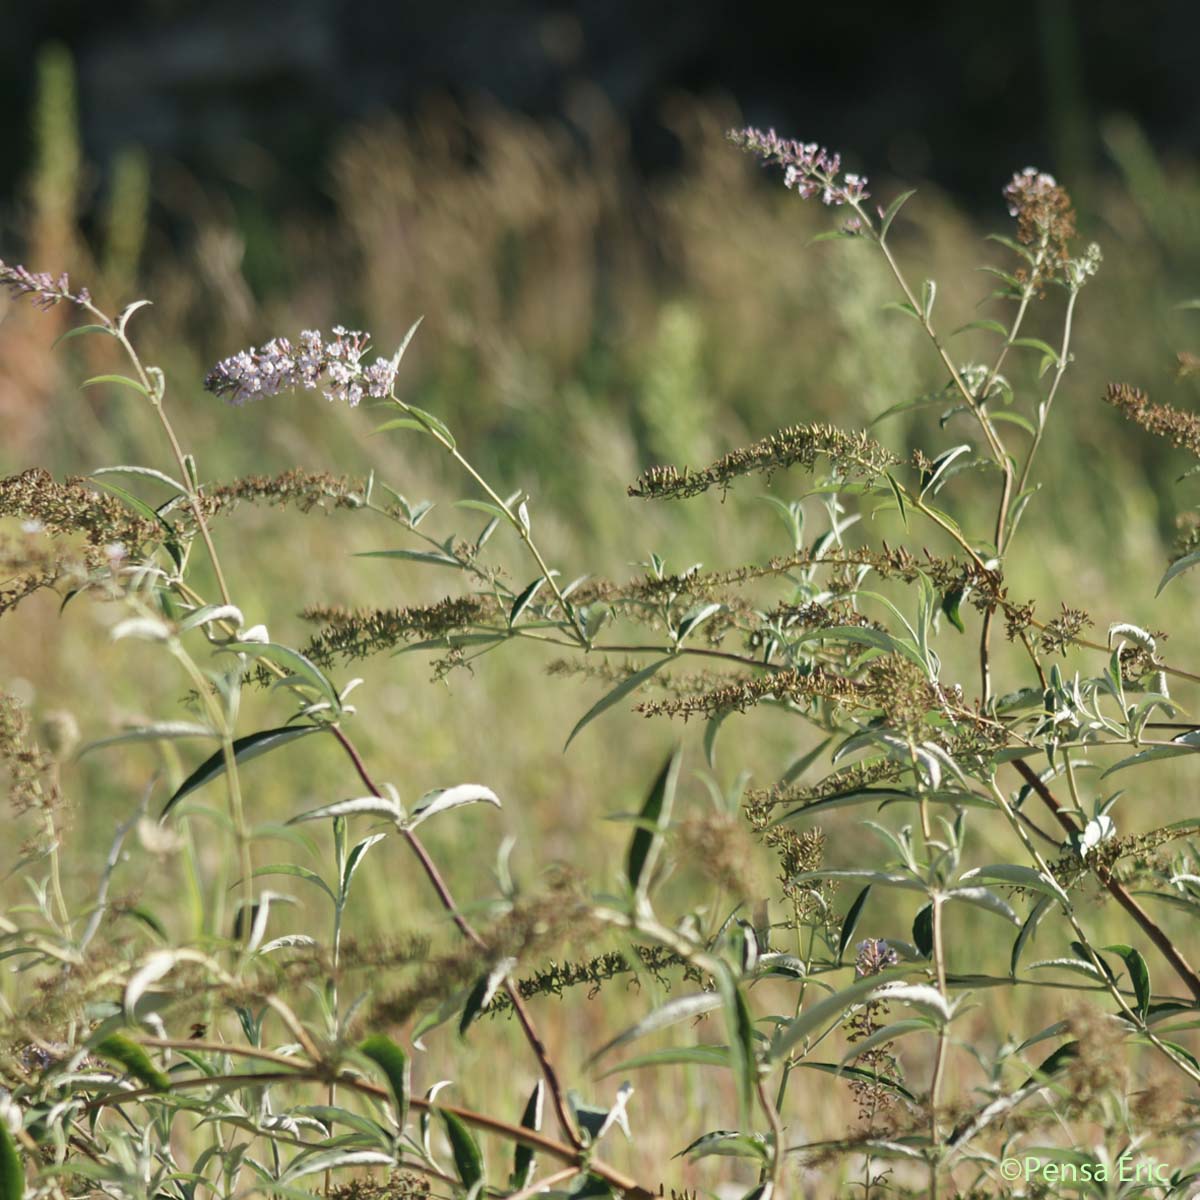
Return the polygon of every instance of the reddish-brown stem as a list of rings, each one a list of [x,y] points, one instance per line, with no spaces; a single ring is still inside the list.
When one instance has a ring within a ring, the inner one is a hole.
[[[1200,977],[1154,920],[1112,875],[1102,880],[1108,891],[1129,914],[1159,950],[1196,1000],[1200,1003]],[[1021,776],[1037,794],[1065,830],[1073,834],[1078,832],[1078,828],[1070,819],[1034,769],[1021,759],[1014,759],[1013,765]]]
[[[563,1131],[576,1149],[582,1148],[583,1143],[571,1117],[557,1072],[550,1060],[547,1048],[537,1031],[516,986],[506,978],[503,986],[527,1040],[538,1062],[550,1092],[558,1120]],[[487,944],[460,912],[448,887],[420,839],[410,830],[402,830],[405,839],[420,863],[443,906],[465,938],[480,950],[488,950]],[[373,780],[359,752],[348,736],[335,724],[330,729],[352,762],[361,780],[374,796],[383,798],[383,793]]]
[[[565,1145],[525,1127],[512,1124],[472,1110],[411,1096],[409,1103],[415,1110],[432,1112],[441,1111],[455,1115],[466,1124],[517,1142],[566,1162],[582,1166],[579,1147]],[[329,1082],[328,1074],[319,1067],[297,1061],[295,1070],[207,1076],[183,1079],[171,1078],[169,1091],[209,1086],[245,1087],[313,1081]],[[603,1178],[631,1200],[653,1200],[653,1193],[604,1163],[593,1159],[587,1165],[590,1171]],[[158,1088],[148,1087],[127,1091],[122,1090],[93,1100],[85,1106],[85,1111],[160,1096],[164,1093]],[[338,1074],[334,1080],[338,1085],[386,1100],[392,1099],[389,1089],[349,1074]],[[236,1049],[222,1046],[223,1051]],[[186,1048],[187,1042],[177,1044]]]

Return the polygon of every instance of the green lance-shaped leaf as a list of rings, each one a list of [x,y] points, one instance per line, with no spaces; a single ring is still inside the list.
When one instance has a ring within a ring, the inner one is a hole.
[[[187,496],[187,490],[179,481],[157,469],[134,465],[121,465],[109,467],[100,468],[90,473],[93,478],[108,474],[122,474],[153,479],[167,485],[181,495]]]
[[[585,1065],[590,1066],[608,1052],[622,1045],[675,1023],[692,1019],[722,1006],[722,998],[713,992],[701,992],[677,997],[668,1001],[602,1046],[590,1056]]]
[[[964,594],[964,588],[955,588],[944,594],[941,605],[941,609],[943,613],[959,633],[965,633],[965,627],[960,612],[960,607]]]
[[[16,1143],[4,1120],[0,1120],[0,1200],[22,1200],[25,1184],[24,1173]]]
[[[664,831],[669,821],[675,793],[682,756],[682,747],[677,747],[661,770],[640,813],[641,820],[632,837],[627,855],[627,876],[638,897],[645,895],[661,845]]]
[[[894,496],[901,520],[906,531],[909,527],[907,513],[907,507],[904,495],[897,482],[889,471],[884,473],[890,486]]]
[[[669,1047],[624,1060],[601,1073],[598,1078],[607,1078],[615,1074],[626,1073],[630,1070],[678,1065],[689,1065],[730,1068],[730,1055],[727,1047],[723,1045],[703,1045],[701,1046]]]
[[[285,1186],[303,1177],[327,1171],[350,1167],[379,1166],[395,1166],[395,1161],[391,1155],[377,1150],[337,1150],[315,1154],[307,1158],[300,1156],[300,1161],[291,1166],[273,1190],[283,1195],[295,1197],[309,1195],[299,1189],[293,1189]]]
[[[519,1143],[515,1146],[513,1169],[509,1179],[509,1190],[518,1191],[527,1188],[532,1179],[535,1163],[535,1154],[532,1147]],[[520,1122],[522,1127],[537,1132],[541,1130],[543,1118],[545,1085],[544,1080],[539,1079],[527,1102]]]
[[[742,1157],[754,1159],[761,1163],[767,1162],[769,1157],[769,1143],[762,1133],[742,1133],[737,1131],[715,1130],[700,1136],[676,1154],[672,1158],[686,1157],[694,1159],[710,1156]]]
[[[1174,561],[1169,567],[1163,576],[1156,591],[1156,596],[1160,594],[1169,582],[1181,574],[1200,563],[1200,549],[1187,554]]]
[[[96,750],[130,742],[168,740],[197,737],[206,738],[214,738],[220,736],[211,727],[192,722],[175,721],[160,723],[138,728],[89,743],[80,749],[77,754],[77,759]]]
[[[324,697],[335,712],[340,712],[341,706],[336,688],[320,669],[307,657],[295,649],[276,643],[243,642],[230,644],[226,649],[255,658],[264,657],[288,669],[299,681],[312,687]]]
[[[383,839],[386,835],[381,833],[371,835],[357,843],[351,851],[347,859],[340,884],[340,893],[343,904],[348,896],[351,882],[366,852]]]
[[[823,1025],[835,1021],[852,1006],[860,1002],[871,992],[889,981],[902,979],[906,973],[906,968],[892,968],[857,981],[838,992],[808,1007],[794,1020],[780,1027],[772,1042],[771,1059],[777,1063],[803,1038]]]
[[[795,1063],[795,1067],[815,1070],[839,1077],[845,1077],[860,1080],[872,1086],[877,1087],[902,1097],[911,1103],[916,1103],[916,1097],[899,1083],[875,1071],[840,1063],[800,1060]]]
[[[879,235],[879,239],[882,243],[886,238],[891,226],[903,205],[915,194],[916,189],[911,189],[903,192],[892,200],[882,216]]]
[[[377,1064],[386,1076],[395,1102],[397,1127],[403,1129],[407,1120],[410,1095],[409,1061],[403,1050],[384,1034],[372,1034],[359,1045],[359,1052]]]
[[[506,978],[516,964],[516,958],[505,958],[480,978],[470,992],[465,1003],[459,1024],[459,1035],[464,1037],[468,1028],[489,1005]]]
[[[234,757],[238,764],[268,752],[296,739],[321,731],[324,727],[320,725],[301,725],[280,727],[244,736],[233,742]],[[187,795],[222,775],[226,769],[223,751],[219,750],[203,762],[180,786],[167,802],[160,816],[161,821]]]
[[[139,382],[121,374],[105,374],[92,377],[80,384],[80,389],[105,383],[123,386],[135,391],[148,398],[151,394],[146,387]]]
[[[1010,974],[1015,977],[1020,960],[1026,944],[1032,938],[1041,919],[1050,908],[1054,902],[1050,896],[1042,896],[1034,906],[1014,941],[1010,959]]]
[[[933,917],[932,904],[927,904],[917,913],[912,926],[912,933],[914,944],[924,958],[931,958],[933,951]]]
[[[479,784],[462,784],[444,789],[436,789],[423,796],[404,826],[411,830],[434,815],[462,806],[479,802],[488,803],[501,808],[501,801],[491,789]]]
[[[633,691],[665,665],[671,658],[663,658],[651,664],[627,678],[611,690],[594,705],[574,726],[564,746],[564,751],[579,733],[593,720]]]
[[[1200,731],[1193,730],[1182,734],[1172,739],[1172,744],[1168,746],[1155,746],[1122,759],[1107,769],[1100,778],[1106,778],[1117,771],[1149,761],[1179,756],[1200,751]]]
[[[937,1022],[928,1018],[912,1018],[898,1021],[880,1028],[862,1041],[853,1043],[846,1051],[841,1061],[843,1068],[878,1047],[913,1032],[937,1033],[938,1028]]]
[[[730,1059],[738,1089],[740,1112],[740,1123],[744,1128],[749,1123],[755,1085],[758,1074],[758,1068],[753,1018],[741,989],[730,980],[726,1002],[726,1019],[729,1030]]]
[[[946,901],[957,901],[970,903],[995,913],[1018,927],[1021,923],[1011,906],[989,889],[958,884],[945,893]]]
[[[774,1200],[775,1186],[773,1181],[769,1180],[756,1186],[744,1195],[743,1200]]]
[[[1149,1009],[1151,994],[1150,979],[1147,964],[1138,950],[1125,944],[1115,944],[1102,947],[1106,951],[1116,953],[1122,958],[1129,972],[1136,998],[1139,1016],[1145,1021]]]
[[[476,1140],[467,1125],[455,1114],[445,1110],[439,1110],[445,1125],[447,1134],[460,1180],[469,1189],[484,1178],[484,1167],[482,1153]]]
[[[156,1067],[143,1048],[123,1034],[115,1033],[103,1039],[92,1048],[95,1054],[117,1064],[147,1086],[162,1091],[170,1089],[170,1079]]]
[[[1040,1064],[1022,1086],[1023,1088],[1035,1083],[1041,1082],[1055,1074],[1070,1062],[1079,1056],[1081,1047],[1079,1041],[1070,1041],[1059,1047]]]
[[[959,880],[964,882],[991,881],[1025,888],[1061,901],[1065,899],[1065,894],[1053,878],[1044,875],[1039,871],[1016,864],[998,863],[965,871]]]
[[[872,888],[869,884],[862,888],[851,905],[843,921],[839,937],[837,960],[840,965],[847,946],[852,938],[863,908]]]
[[[92,323],[73,327],[57,337],[50,348],[55,349],[61,343],[79,336],[96,333],[115,337],[116,333],[110,326]]]
[[[288,820],[288,826],[309,821],[360,815],[369,815],[386,817],[399,826],[404,819],[404,812],[397,803],[383,797],[370,796],[338,801],[298,814]]]
[[[514,626],[519,618],[534,598],[541,587],[546,581],[546,576],[542,575],[532,582],[516,597],[509,614],[508,623],[510,628]]]

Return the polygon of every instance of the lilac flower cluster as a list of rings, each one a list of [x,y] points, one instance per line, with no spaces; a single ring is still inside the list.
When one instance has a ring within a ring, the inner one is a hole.
[[[860,979],[879,974],[887,968],[896,964],[898,960],[897,952],[890,947],[886,941],[881,939],[866,939],[858,944],[855,968],[856,977]]]
[[[1040,172],[1034,167],[1027,167],[1022,171],[1014,173],[1012,180],[1004,189],[1004,197],[1008,205],[1009,216],[1017,217],[1025,207],[1040,200],[1044,202],[1050,198],[1052,193],[1058,190],[1056,179],[1048,173]]]
[[[226,397],[233,405],[295,389],[316,390],[319,386],[329,401],[344,401],[355,407],[365,396],[381,400],[390,394],[397,368],[391,360],[380,357],[368,366],[361,361],[370,344],[368,334],[336,326],[331,340],[325,342],[318,331],[302,331],[297,347],[287,338],[274,338],[260,349],[251,347],[219,362],[206,376],[203,387],[214,394]]]
[[[730,131],[728,137],[734,144],[784,168],[786,186],[795,190],[804,200],[818,196],[825,205],[836,206],[859,203],[869,197],[866,187],[868,179],[848,172],[839,183],[837,177],[841,170],[841,158],[814,143],[803,143],[797,140],[780,138],[773,129],[764,132],[754,127],[748,127],[742,130]]]
[[[86,288],[82,288],[76,293],[71,293],[69,277],[64,271],[56,280],[48,273],[33,273],[23,266],[10,266],[0,259],[0,286],[7,288],[14,297],[29,295],[34,296],[34,304],[46,311],[64,299],[80,305],[90,303],[90,294]]]

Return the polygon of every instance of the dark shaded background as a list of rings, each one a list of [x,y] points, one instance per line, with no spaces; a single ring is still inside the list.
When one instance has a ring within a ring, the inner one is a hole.
[[[569,5],[523,0],[385,4],[358,0],[125,0],[118,4],[5,2],[0,50],[0,134],[9,150],[0,188],[9,196],[31,159],[29,113],[36,48],[54,39],[71,49],[78,65],[85,157],[102,166],[127,143],[176,158],[210,178],[237,174],[238,146],[259,146],[279,165],[268,200],[289,210],[322,205],[320,166],[332,137],[347,121],[385,110],[412,112],[431,96],[488,97],[530,115],[574,121],[597,87],[630,130],[636,164],[647,173],[672,164],[678,149],[658,118],[663,103],[675,91],[732,98],[750,120],[835,146],[853,146],[870,170],[933,179],[970,207],[995,193],[995,147],[1061,174],[1076,187],[1104,161],[1104,123],[1115,114],[1132,116],[1161,154],[1192,150],[1200,140],[1200,87],[1196,83],[1200,4],[1130,3],[1126,0],[1043,0],[999,6],[958,2],[765,5],[721,0],[585,0]]]

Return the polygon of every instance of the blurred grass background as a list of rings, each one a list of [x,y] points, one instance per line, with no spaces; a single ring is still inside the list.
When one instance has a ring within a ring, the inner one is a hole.
[[[733,566],[790,548],[756,481],[677,507],[629,500],[624,486],[653,461],[698,464],[788,423],[819,420],[860,428],[892,404],[940,385],[937,361],[914,323],[883,310],[893,286],[868,245],[808,243],[838,218],[791,195],[723,140],[738,112],[679,96],[663,116],[686,150],[680,170],[648,184],[632,170],[624,130],[597,98],[586,147],[557,127],[482,104],[431,103],[419,120],[380,119],[347,129],[326,167],[328,213],[278,220],[257,195],[274,168],[266,152],[244,151],[244,187],[219,193],[177,165],[129,149],[111,167],[100,204],[83,204],[94,173],[80,151],[71,60],[54,48],[42,54],[34,125],[38,156],[0,255],[36,270],[68,270],[110,310],[143,295],[155,304],[135,319],[140,348],[168,374],[168,406],[205,480],[301,467],[380,478],[410,498],[439,502],[423,527],[440,537],[477,533],[475,517],[449,506],[468,486],[415,434],[372,436],[375,414],[302,395],[230,409],[200,389],[214,360],[273,336],[339,324],[370,330],[384,354],[424,315],[400,374],[403,395],[447,421],[465,452],[502,493],[526,487],[540,543],[567,579],[586,572],[626,578],[655,550],[675,569]],[[1013,597],[1036,597],[1043,620],[1064,600],[1088,608],[1101,635],[1116,620],[1171,632],[1167,658],[1191,666],[1194,580],[1186,576],[1154,599],[1177,514],[1196,500],[1180,456],[1128,426],[1099,400],[1107,380],[1126,380],[1184,408],[1195,402],[1195,379],[1176,378],[1175,352],[1197,345],[1196,315],[1175,306],[1200,292],[1200,182],[1194,162],[1160,162],[1131,122],[1105,126],[1106,173],[1066,184],[1079,206],[1082,241],[1099,241],[1106,261],[1081,298],[1071,366],[1042,450],[1036,496],[1007,567]],[[505,808],[430,827],[428,840],[466,905],[485,894],[495,848],[506,833],[518,838],[514,863],[528,887],[556,860],[580,865],[598,887],[614,879],[628,829],[603,818],[634,808],[678,729],[614,710],[563,753],[565,735],[598,694],[596,684],[545,677],[546,656],[511,645],[434,684],[428,658],[408,654],[337,672],[339,683],[360,672],[358,735],[376,772],[410,800],[431,787],[479,779],[505,798]],[[305,604],[398,607],[461,591],[459,576],[352,554],[407,545],[401,532],[366,513],[300,514],[243,506],[214,531],[237,603],[280,642],[302,644]],[[165,467],[167,451],[151,412],[110,388],[77,389],[80,378],[118,367],[94,338],[50,349],[72,315],[0,300],[0,468],[7,474],[38,464],[61,476],[120,462]],[[107,641],[105,609],[39,594],[3,620],[0,677],[38,711],[70,709],[88,740],[133,720],[177,717],[185,685],[151,648]],[[880,202],[916,183],[895,240],[911,279],[936,278],[942,330],[994,312],[981,263],[1007,263],[984,232],[1009,232],[999,189],[1018,163],[997,146],[993,210],[972,220],[930,184],[871,176]],[[86,758],[65,775],[76,806],[68,855],[77,892],[98,874],[103,848],[161,761],[138,747]],[[246,769],[244,785],[254,817],[266,822],[356,792],[342,759],[310,741]],[[728,725],[719,742],[719,773],[728,785],[742,767],[769,785],[811,742],[780,714],[759,711]],[[350,930],[363,936],[424,923],[431,905],[398,846],[378,850]],[[608,987],[609,1005],[543,1001],[549,1038],[571,1071],[617,1022],[651,1005],[654,984]],[[641,1071],[634,1105],[693,1135],[721,1121],[723,1085],[695,1072],[655,1077]],[[1195,801],[1178,760],[1137,777],[1116,815],[1123,834],[1188,816]],[[460,1054],[461,1103],[511,1102],[510,1073],[525,1089],[534,1075],[520,1048],[511,1068],[494,1063],[495,1042],[478,1035]],[[973,1034],[995,1046],[1007,1031],[1027,1035],[1055,1018],[1053,993],[1017,990],[976,1015]],[[838,1134],[854,1116],[849,1091],[822,1078],[816,1106],[795,1086],[793,1141]],[[942,431],[934,413],[893,417],[875,431],[894,450],[935,452],[974,436],[960,416]],[[182,935],[176,857],[125,883]],[[958,479],[942,497],[980,535],[996,484],[987,477]],[[949,938],[994,946],[995,972],[1005,972],[1011,936],[972,908]],[[947,677],[975,692],[974,637],[942,632]],[[859,863],[865,852],[855,814],[828,822],[830,864]],[[876,897],[863,916],[861,935],[908,938],[911,917]],[[288,711],[276,696],[256,694],[246,700],[244,730],[276,724]],[[1020,854],[1006,830],[975,823],[979,861]],[[1026,330],[1057,345],[1063,301],[1052,293]],[[1036,394],[1036,355],[1007,364],[1024,412]],[[988,336],[969,332],[953,342],[959,361],[990,360]],[[310,928],[316,911],[304,895],[273,932]],[[679,1149],[650,1140],[622,1153],[643,1166]],[[868,536],[904,539],[894,513],[863,522]],[[802,493],[808,479],[782,473],[769,489],[785,500]],[[1117,914],[1104,908],[1086,919],[1137,943]],[[981,1081],[958,1054],[949,1095]],[[505,560],[517,584],[534,573],[509,544]],[[177,780],[196,760],[186,747],[164,767]],[[1098,671],[1098,656],[1072,655],[1065,670]],[[766,890],[772,865],[756,859],[747,866]],[[685,803],[703,810],[705,789],[689,782]],[[1036,954],[1048,956],[1061,931],[1047,928]],[[297,852],[260,844],[259,863]],[[698,1185],[723,1169],[699,1164],[689,1178]],[[703,762],[693,724],[688,766]],[[1029,682],[1001,672],[999,691]],[[922,1050],[906,1051],[921,1079]],[[916,529],[911,544],[941,545]],[[1167,976],[1147,949],[1156,983]]]

